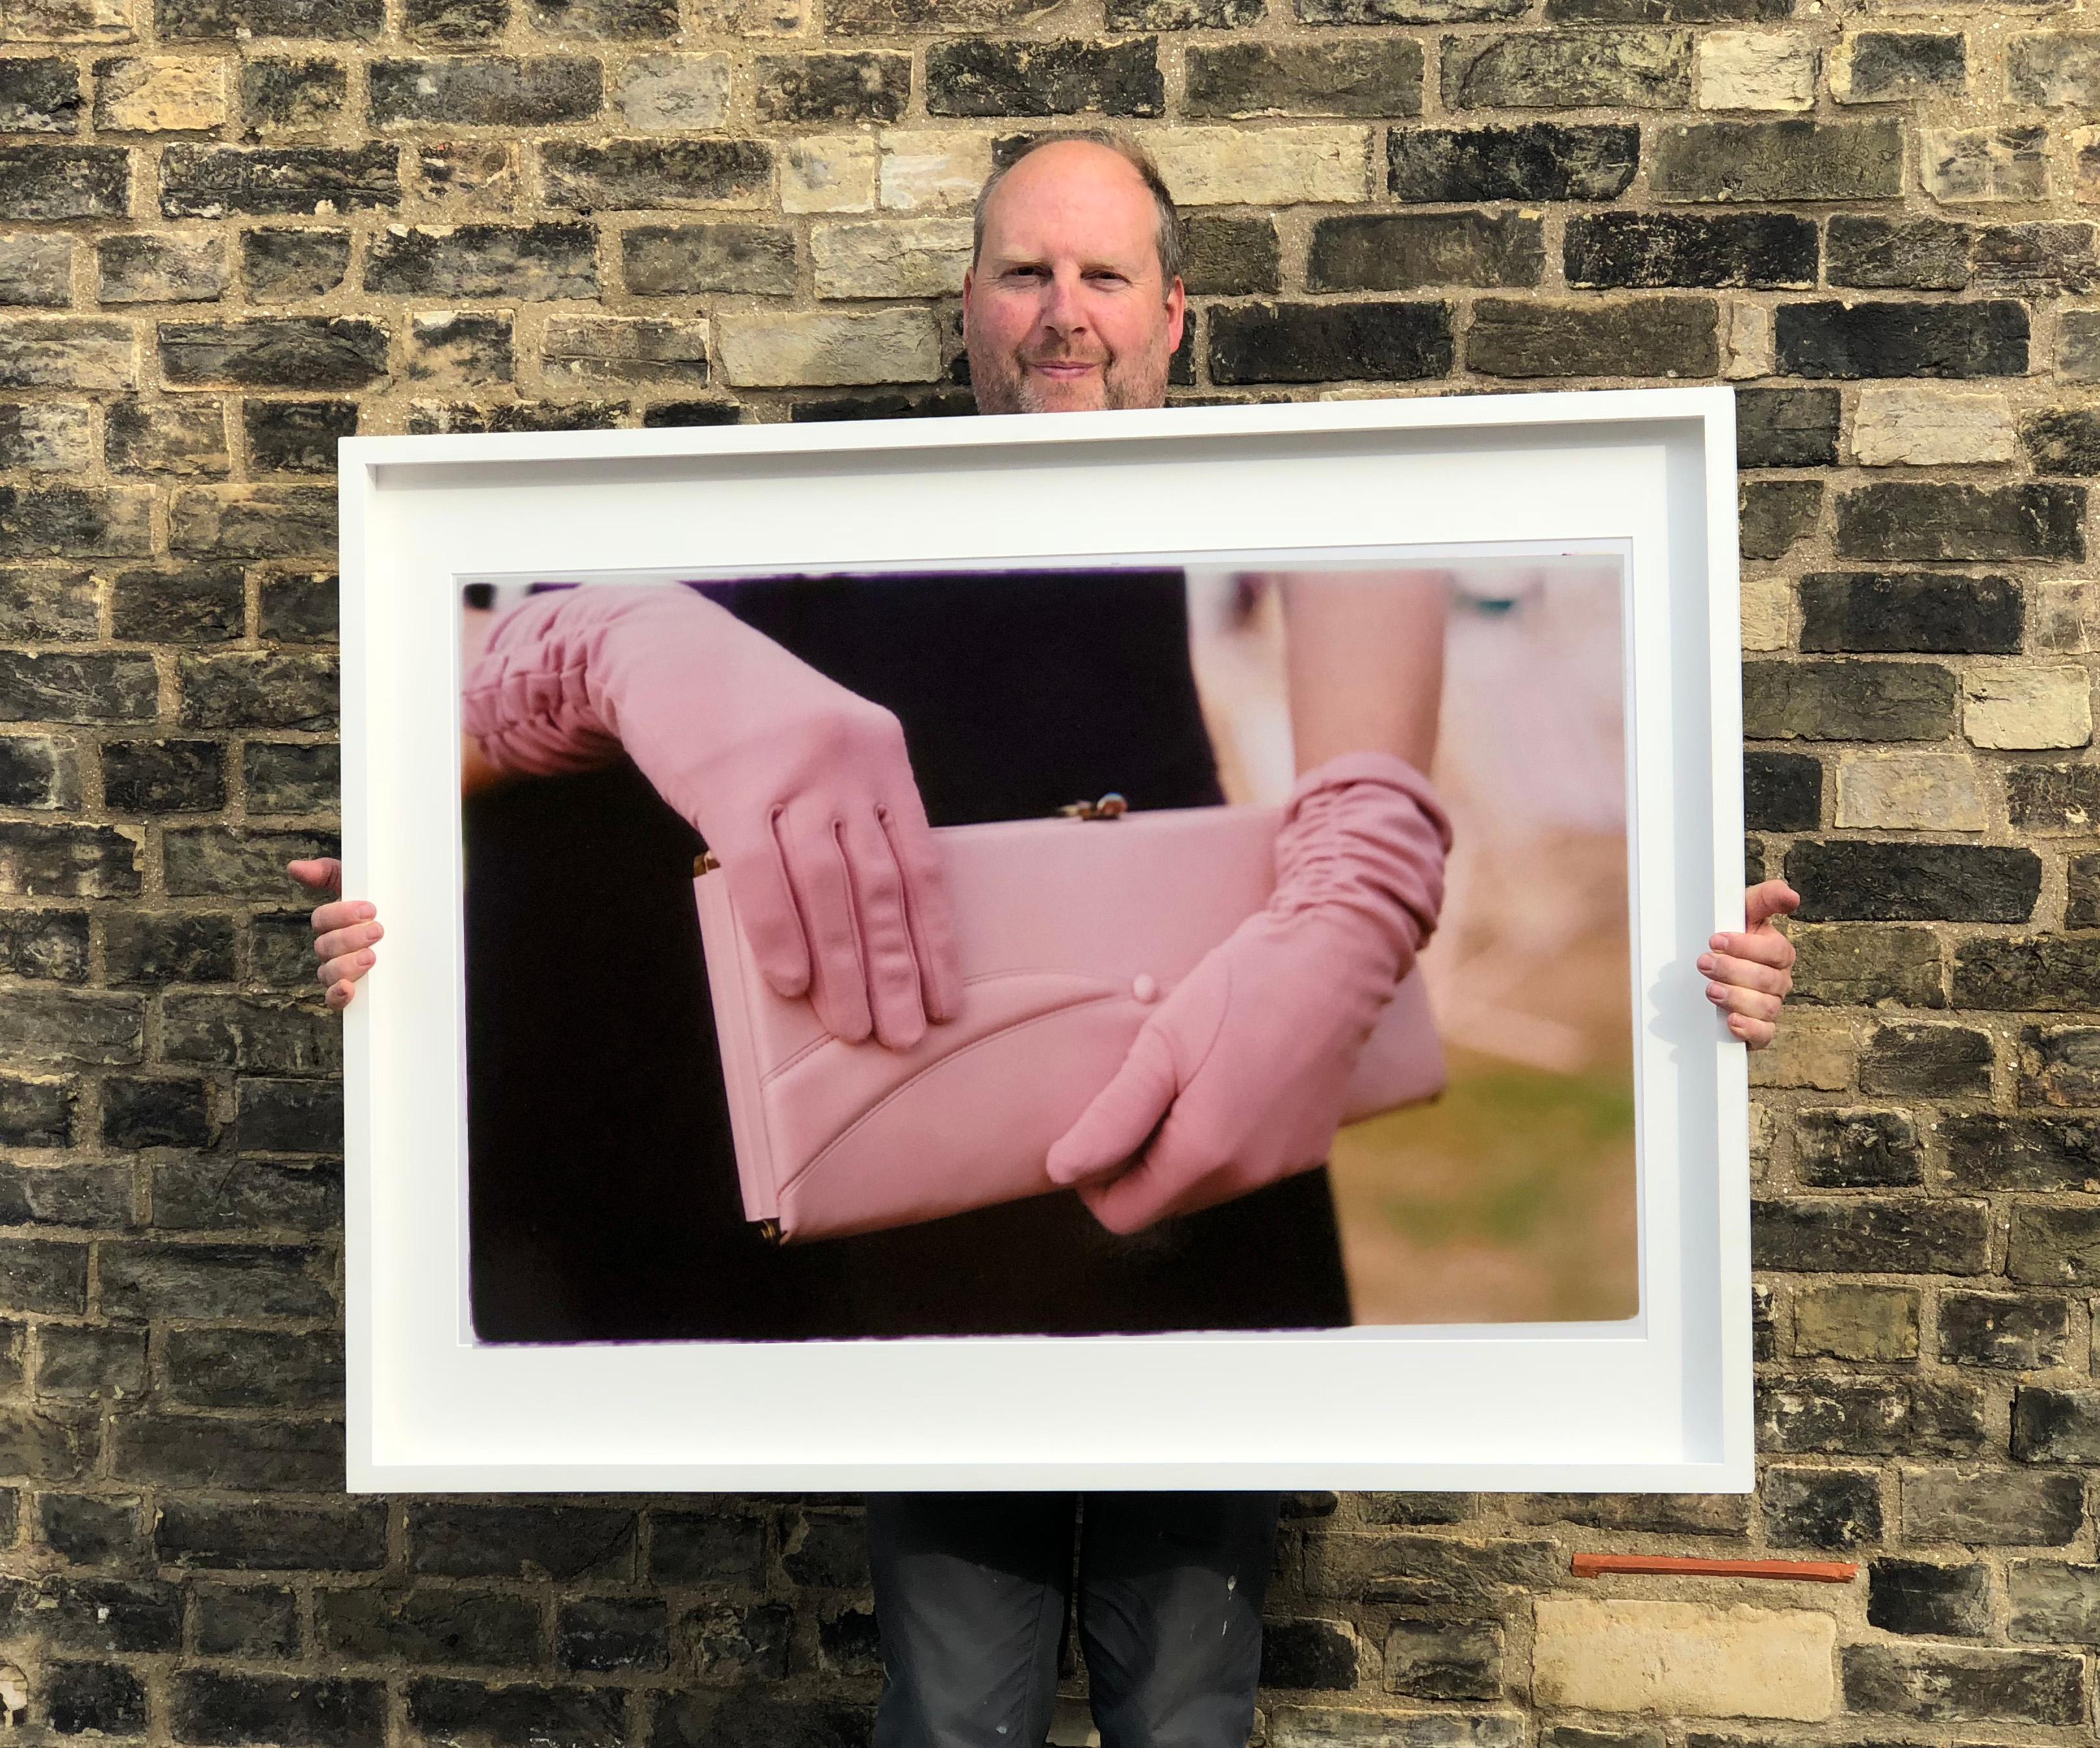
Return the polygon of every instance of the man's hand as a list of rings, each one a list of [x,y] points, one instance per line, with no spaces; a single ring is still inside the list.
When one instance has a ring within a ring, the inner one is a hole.
[[[321,962],[315,975],[325,990],[326,1004],[339,1012],[353,1000],[356,984],[377,962],[372,946],[384,936],[383,927],[377,922],[376,906],[367,900],[338,900],[321,905],[312,913],[311,924],[315,935],[315,952]],[[342,876],[341,862],[333,857],[289,861],[287,870],[293,879],[315,892],[339,892]]]
[[[1775,919],[1791,914],[1802,900],[1784,879],[1774,879],[1749,887],[1745,894],[1746,931],[1715,934],[1710,939],[1710,951],[1697,958],[1697,970],[1708,978],[1707,997],[1725,1013],[1730,1032],[1754,1051],[1771,1044],[1785,997],[1790,993],[1796,949],[1776,927]]]

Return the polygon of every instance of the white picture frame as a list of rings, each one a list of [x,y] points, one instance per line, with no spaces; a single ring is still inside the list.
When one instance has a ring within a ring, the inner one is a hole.
[[[1732,391],[1701,387],[1198,407],[1035,417],[347,439],[340,447],[345,890],[376,900],[388,931],[382,963],[346,1016],[347,1482],[351,1491],[1310,1487],[1401,1490],[1748,1491],[1754,1481],[1746,1066],[1691,967],[1713,931],[1743,924],[1736,489]],[[482,575],[674,576],[706,568],[1062,562],[1157,553],[1302,557],[1399,545],[1426,559],[1447,550],[1622,553],[1626,573],[1641,1312],[1626,1322],[1137,1336],[953,1338],[801,1343],[477,1344],[465,1318],[465,1143],[458,715],[460,583]]]

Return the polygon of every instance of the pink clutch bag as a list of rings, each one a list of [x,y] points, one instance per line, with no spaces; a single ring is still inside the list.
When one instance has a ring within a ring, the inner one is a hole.
[[[962,1012],[904,1052],[833,1039],[805,1000],[779,997],[757,969],[720,872],[699,873],[695,885],[746,1216],[783,1242],[837,1236],[921,1222],[1057,1190],[1043,1169],[1048,1149],[1114,1077],[1154,1003],[1268,898],[1273,884],[1273,848],[1280,808],[1216,806],[1130,813],[1111,820],[1053,818],[940,828],[966,984]],[[1435,1096],[1445,1084],[1441,1053],[1418,970],[1402,980],[1358,1061],[1345,1121]]]

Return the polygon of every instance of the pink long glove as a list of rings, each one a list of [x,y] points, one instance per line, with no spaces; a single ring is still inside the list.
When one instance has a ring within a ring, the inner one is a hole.
[[[1206,957],[1146,1021],[1116,1078],[1049,1151],[1051,1178],[1074,1187],[1101,1224],[1116,1233],[1132,1233],[1163,1217],[1220,1203],[1322,1162],[1338,1125],[1355,1063],[1380,1013],[1436,925],[1450,826],[1427,779],[1406,762],[1383,753],[1350,753],[1305,774],[1295,786],[1277,842],[1277,883],[1270,902]]]
[[[660,795],[698,830],[722,866],[757,959],[769,982],[785,997],[808,994],[826,1028],[838,1037],[907,1049],[960,1006],[961,976],[943,874],[895,715],[834,683],[713,602],[684,587],[593,586],[535,596],[501,620],[464,680],[464,724],[498,768],[546,775],[593,768],[627,753]]]

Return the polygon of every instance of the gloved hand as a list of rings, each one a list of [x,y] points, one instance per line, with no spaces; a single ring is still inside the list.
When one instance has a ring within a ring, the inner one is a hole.
[[[1304,775],[1295,786],[1277,842],[1277,882],[1269,903],[1207,954],[1146,1021],[1118,1075],[1048,1155],[1048,1174],[1078,1191],[1102,1225],[1119,1234],[1233,1198],[1323,1161],[1337,1127],[1357,1057],[1439,914],[1450,826],[1427,779],[1401,759],[1380,753],[1348,753]]]
[[[715,603],[686,587],[597,585],[533,597],[497,623],[463,682],[465,726],[496,767],[545,775],[589,769],[628,754],[664,799],[696,827],[720,863],[763,975],[783,997],[808,994],[825,1027],[839,1038],[906,1049],[958,1009],[963,987],[942,871],[895,715],[827,679]]]

